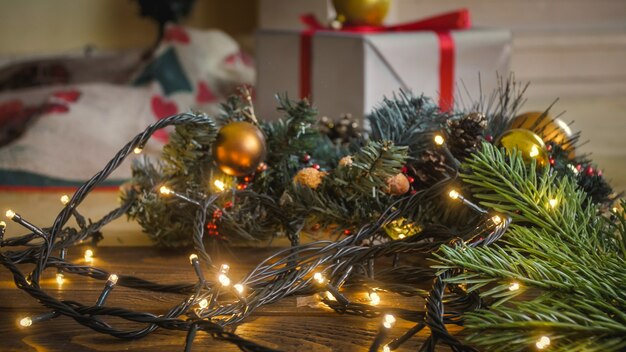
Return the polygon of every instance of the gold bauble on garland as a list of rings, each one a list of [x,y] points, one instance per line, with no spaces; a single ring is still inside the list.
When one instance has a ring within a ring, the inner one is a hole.
[[[510,128],[515,129],[520,128],[529,130],[540,136],[545,143],[551,141],[560,145],[565,150],[570,152],[570,157],[574,157],[574,146],[569,143],[573,135],[572,131],[566,122],[558,118],[554,118],[548,114],[543,112],[534,111],[521,114],[515,117],[511,122]]]
[[[219,132],[213,147],[213,156],[216,164],[222,172],[228,175],[235,176],[244,176],[254,172],[265,157],[266,151],[265,137],[259,128],[253,124],[246,122],[233,122],[223,126]]]
[[[530,164],[532,160],[536,160],[538,166],[545,166],[548,162],[548,155],[544,141],[536,134],[526,129],[513,129],[504,133],[500,138],[497,145],[504,147],[509,153],[515,150],[521,152],[523,160],[527,163]]]
[[[377,26],[381,25],[388,12],[391,0],[333,0],[333,4],[337,14],[337,18],[341,18],[345,19],[345,23],[351,25],[362,25]]]

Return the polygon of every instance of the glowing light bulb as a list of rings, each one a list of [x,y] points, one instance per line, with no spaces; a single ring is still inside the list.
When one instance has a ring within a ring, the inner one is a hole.
[[[220,191],[224,191],[226,187],[225,183],[223,181],[219,180],[215,180],[214,182],[214,186]]]
[[[172,190],[165,186],[161,186],[159,189],[159,192],[164,195],[170,195],[172,192]]]
[[[231,282],[230,278],[226,275],[225,274],[221,274],[218,276],[218,280],[222,286],[229,286]]]
[[[558,200],[556,199],[550,199],[548,203],[551,206],[549,207],[555,208],[557,206],[558,202]]]
[[[243,294],[244,292],[244,286],[241,284],[236,284],[232,287],[240,294]]]
[[[28,327],[32,325],[33,322],[31,318],[29,317],[23,317],[19,322],[20,326],[24,327]]]
[[[550,343],[551,342],[550,338],[546,336],[542,336],[542,337],[538,339],[536,343],[536,347],[539,349],[543,349],[547,347]]]
[[[191,254],[189,257],[190,263],[194,264],[193,263],[195,259],[196,261],[198,258],[199,257],[195,254]]]
[[[107,280],[110,284],[115,285],[117,284],[119,277],[115,274],[111,274]]]
[[[515,291],[520,289],[520,284],[516,282],[514,282],[510,284],[508,288],[511,291]]]
[[[383,352],[391,352],[391,350],[389,346],[388,345],[384,345],[383,348]]]
[[[60,198],[61,203],[64,205],[68,204],[70,200],[70,199],[68,195],[62,195]]]
[[[492,222],[496,225],[498,225],[502,222],[502,218],[498,215],[495,215],[491,218]]]
[[[529,156],[534,158],[540,154],[539,150],[536,146],[532,146],[532,147],[529,153]]]
[[[6,226],[6,222],[2,221],[0,221],[0,228],[6,228],[7,224]]]
[[[335,296],[331,293],[327,291],[325,293],[327,299],[332,301],[336,301],[336,300]]]
[[[61,273],[57,273],[56,276],[56,281],[58,285],[58,286],[62,286],[64,282],[64,275]]]
[[[86,249],[84,253],[84,261],[87,262],[93,262],[93,258],[94,252],[90,249]]]
[[[231,267],[227,264],[222,264],[220,268],[220,271],[223,273],[228,273],[228,272],[230,268]]]
[[[460,195],[456,190],[451,190],[449,193],[449,197],[454,200],[458,199]]]
[[[317,272],[316,272],[313,277],[319,284],[323,284],[325,282],[325,278],[324,277],[321,273]]]
[[[203,299],[198,303],[200,308],[203,309],[207,308],[208,306],[208,301],[207,299]]]
[[[381,300],[379,295],[374,291],[373,291],[369,293],[370,304],[374,306],[375,306],[379,304]]]
[[[435,135],[434,140],[435,144],[439,145],[443,145],[445,141],[444,138],[440,135]]]
[[[136,154],[140,154],[141,153],[143,149],[141,147],[138,147],[134,148],[133,152]]]
[[[7,210],[5,214],[7,218],[12,219],[15,217],[16,213],[10,209],[8,210]]]
[[[390,314],[385,314],[383,318],[383,326],[388,329],[392,328],[395,324],[396,320],[395,316],[394,316]]]
[[[405,234],[399,234],[398,237],[399,239],[403,239],[407,237],[406,236]]]

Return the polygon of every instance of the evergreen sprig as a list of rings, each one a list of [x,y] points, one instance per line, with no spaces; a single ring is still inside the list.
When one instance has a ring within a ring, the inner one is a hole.
[[[624,214],[617,212],[611,215],[620,220],[615,222],[599,214],[597,206],[588,204],[585,192],[579,188],[574,178],[558,176],[548,168],[537,172],[535,164],[525,165],[520,154],[508,154],[486,143],[481,150],[466,162],[462,177],[473,197],[480,200],[482,205],[512,217],[513,221],[503,239],[497,244],[486,247],[442,247],[437,268],[441,270],[461,270],[461,273],[448,279],[450,283],[468,285],[468,291],[482,289],[481,296],[491,304],[490,308],[467,313],[465,325],[472,332],[469,341],[495,351],[525,351],[543,335],[551,338],[550,351],[595,351],[618,350],[625,348],[626,312],[626,263],[624,259],[623,232]],[[511,289],[512,282],[519,283],[520,290]]]

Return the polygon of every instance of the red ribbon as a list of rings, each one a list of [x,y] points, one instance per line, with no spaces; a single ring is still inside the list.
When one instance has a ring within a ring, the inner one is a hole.
[[[318,31],[338,31],[356,33],[372,33],[408,31],[435,31],[438,37],[440,58],[439,73],[440,90],[439,105],[441,110],[446,111],[450,110],[453,105],[454,97],[454,69],[455,45],[450,31],[471,28],[469,11],[465,8],[414,22],[388,26],[346,26],[338,30],[330,29],[324,26],[312,15],[302,15],[301,20],[308,28],[301,33],[300,48],[300,94],[302,98],[310,96],[311,90],[312,36]]]

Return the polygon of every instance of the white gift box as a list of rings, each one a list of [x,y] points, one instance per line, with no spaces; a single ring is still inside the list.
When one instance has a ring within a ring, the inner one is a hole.
[[[437,100],[440,88],[440,44],[437,33],[431,31],[395,32],[368,34],[328,31],[318,31],[312,37],[310,61],[310,98],[322,116],[327,116],[336,119],[347,112],[360,119],[386,96],[390,96],[401,89],[409,89],[416,94],[424,94]],[[507,76],[510,68],[511,34],[508,30],[489,29],[469,29],[449,32],[454,44],[453,60],[451,64],[454,100],[458,105],[478,99],[497,88],[498,76]],[[275,119],[281,115],[276,110],[275,93],[287,93],[291,99],[301,98],[302,55],[302,32],[287,30],[262,30],[257,33],[257,110],[264,118]]]

